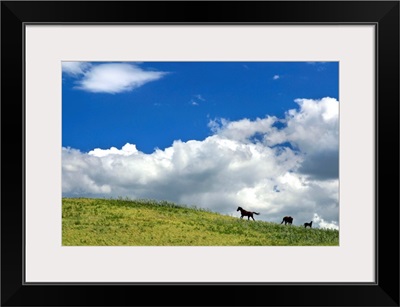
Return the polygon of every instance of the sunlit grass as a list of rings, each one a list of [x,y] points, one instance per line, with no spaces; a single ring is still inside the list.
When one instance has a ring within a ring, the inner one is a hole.
[[[143,200],[114,199],[63,198],[62,203],[62,243],[66,246],[334,246],[339,244],[339,232],[335,230],[313,229],[293,225],[289,226],[261,221],[253,221],[219,214],[208,210],[179,205],[165,201]]]

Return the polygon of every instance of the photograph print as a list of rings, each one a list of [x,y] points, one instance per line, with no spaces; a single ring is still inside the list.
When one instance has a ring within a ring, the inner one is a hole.
[[[93,62],[63,61],[62,69],[62,246],[339,246],[339,62],[201,62]]]

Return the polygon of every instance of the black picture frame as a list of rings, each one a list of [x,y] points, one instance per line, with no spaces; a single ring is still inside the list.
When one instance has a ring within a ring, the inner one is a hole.
[[[399,36],[399,1],[192,1],[1,1],[1,222],[1,306],[7,306],[399,306]],[[155,284],[25,284],[24,279],[24,173],[25,165],[24,145],[25,139],[24,120],[24,28],[25,23],[88,23],[92,24],[111,23],[171,23],[175,24],[206,23],[244,24],[248,23],[271,24],[375,24],[376,34],[376,159],[376,257],[376,282],[365,284],[356,283],[286,284],[241,283],[223,284],[213,283]]]

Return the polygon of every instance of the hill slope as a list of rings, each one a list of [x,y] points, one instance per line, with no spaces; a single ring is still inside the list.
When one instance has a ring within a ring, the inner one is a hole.
[[[96,199],[76,198],[62,198],[62,246],[312,246],[339,245],[339,232],[335,230],[315,229],[271,223],[262,221],[255,221],[223,215],[205,210],[181,206],[168,202],[160,202],[148,200]]]

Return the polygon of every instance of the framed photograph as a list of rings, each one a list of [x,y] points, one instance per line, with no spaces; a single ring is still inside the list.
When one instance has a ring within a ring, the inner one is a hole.
[[[212,1],[85,1],[2,1],[1,6],[2,175],[1,208],[1,305],[9,306],[399,306],[399,1]]]

